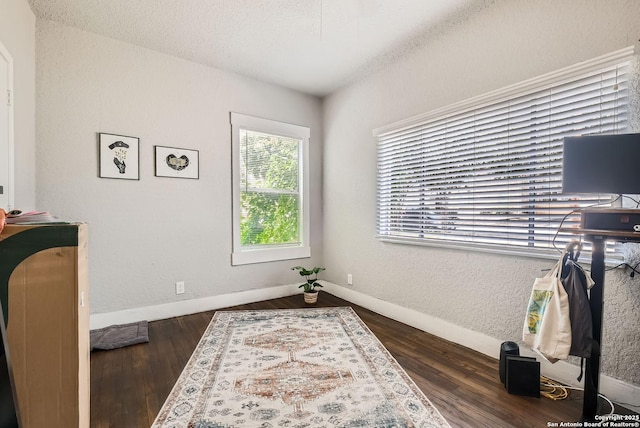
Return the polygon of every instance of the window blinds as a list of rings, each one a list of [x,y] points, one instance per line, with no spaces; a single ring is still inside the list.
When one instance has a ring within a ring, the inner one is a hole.
[[[444,114],[430,114],[373,131],[378,140],[377,233],[380,238],[404,241],[430,241],[532,249],[550,249],[555,244],[562,247],[575,236],[555,233],[564,220],[564,227],[579,222],[579,214],[568,215],[574,210],[595,204],[612,204],[612,195],[562,194],[562,137],[593,134],[622,133],[627,129],[629,95],[628,80],[628,53],[618,52],[607,65],[601,59],[537,79],[448,108]]]

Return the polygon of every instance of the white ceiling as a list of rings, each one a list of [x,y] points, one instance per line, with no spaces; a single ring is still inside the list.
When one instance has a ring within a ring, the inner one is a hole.
[[[399,56],[407,53],[448,22],[461,19],[489,0],[29,0],[33,11],[40,18],[51,20],[143,47],[315,95],[323,96],[378,69]]]

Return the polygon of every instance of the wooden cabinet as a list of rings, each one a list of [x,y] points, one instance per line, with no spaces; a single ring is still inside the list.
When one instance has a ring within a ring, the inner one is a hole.
[[[17,405],[23,428],[39,427],[82,428],[89,426],[89,389],[90,381],[89,358],[89,331],[87,226],[83,224],[52,224],[35,226],[21,225],[7,225],[0,236],[0,295],[6,315],[8,344],[17,394]]]

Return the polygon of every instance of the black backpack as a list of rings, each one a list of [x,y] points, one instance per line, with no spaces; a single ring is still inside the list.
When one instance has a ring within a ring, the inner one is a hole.
[[[592,352],[599,353],[599,348],[597,343],[593,338],[593,328],[592,317],[588,294],[588,285],[587,274],[577,261],[582,248],[582,244],[578,242],[572,242],[567,247],[567,253],[564,260],[561,281],[568,296],[572,339],[569,355],[577,356],[583,358],[581,365],[581,373],[577,380],[580,381],[582,377],[582,364],[585,358],[591,358]]]

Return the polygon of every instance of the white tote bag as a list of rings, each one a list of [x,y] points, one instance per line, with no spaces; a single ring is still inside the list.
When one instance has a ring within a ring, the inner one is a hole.
[[[526,315],[523,331],[523,339],[526,345],[552,363],[568,358],[571,345],[571,328],[569,314],[569,306],[568,297],[560,279],[564,254],[553,270],[543,277],[535,279]]]

